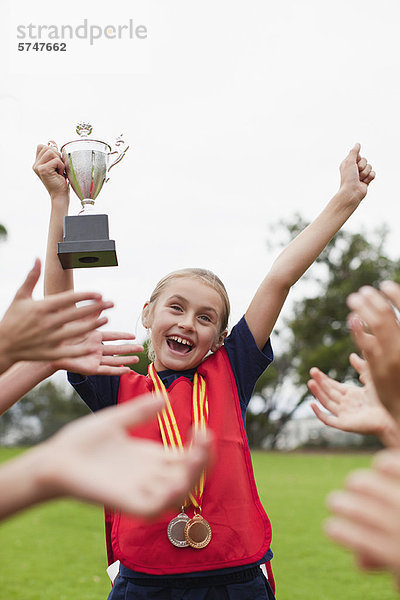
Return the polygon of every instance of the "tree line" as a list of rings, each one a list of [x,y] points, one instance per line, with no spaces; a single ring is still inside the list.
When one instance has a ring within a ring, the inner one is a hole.
[[[356,350],[347,327],[348,310],[346,304],[346,297],[364,285],[376,286],[386,278],[400,282],[400,260],[389,258],[386,249],[388,228],[380,228],[373,231],[352,233],[342,229],[328,245],[297,287],[303,294],[293,301],[290,315],[280,320],[273,336],[278,348],[274,361],[258,381],[255,390],[258,401],[258,410],[249,409],[247,419],[247,432],[251,446],[259,447],[268,436],[272,448],[281,430],[309,396],[306,384],[310,368],[314,365],[340,381],[357,381],[357,375],[349,364],[348,358],[350,353]],[[69,391],[50,380],[37,387],[0,419],[0,443],[32,444],[46,439],[65,423],[89,411],[73,390]],[[274,243],[275,251],[279,245],[284,246],[308,224],[297,214],[291,221],[282,221],[270,228],[283,238],[280,244]],[[146,353],[141,353],[139,363],[133,366],[139,373],[147,373],[148,361]],[[6,239],[6,229],[0,224],[0,239]]]

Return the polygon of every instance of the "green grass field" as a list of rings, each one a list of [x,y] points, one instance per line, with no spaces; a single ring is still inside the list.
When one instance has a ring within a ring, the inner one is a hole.
[[[354,568],[352,558],[348,553],[332,544],[323,535],[320,526],[327,514],[324,505],[324,498],[329,491],[341,485],[349,470],[370,465],[369,455],[341,454],[287,454],[254,452],[253,459],[260,496],[270,516],[273,526],[274,573],[277,581],[277,600],[358,600],[363,599],[396,600],[397,596],[390,576],[361,573]],[[102,509],[70,501],[58,501],[31,510],[2,524],[0,528],[0,599],[8,600],[106,600],[110,587],[106,572]],[[11,458],[17,451],[3,448],[0,452],[0,460]]]

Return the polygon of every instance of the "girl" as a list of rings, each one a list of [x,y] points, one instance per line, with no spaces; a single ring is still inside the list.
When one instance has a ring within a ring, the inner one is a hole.
[[[164,395],[166,406],[156,422],[136,430],[134,434],[153,439],[162,439],[165,446],[184,447],[189,426],[200,428],[208,427],[213,431],[216,442],[216,459],[212,471],[203,473],[199,483],[186,500],[179,514],[171,512],[152,523],[117,513],[107,518],[109,560],[120,560],[119,575],[110,594],[110,600],[187,598],[191,600],[219,599],[244,600],[274,598],[270,559],[271,526],[257,495],[244,426],[245,412],[257,379],[273,359],[269,338],[290,288],[315,260],[329,241],[359,205],[375,175],[367,161],[359,155],[360,145],[356,144],[340,166],[341,180],[340,189],[322,212],[280,255],[257,291],[244,316],[226,338],[230,304],[223,283],[210,272],[199,269],[186,269],[172,273],[159,283],[143,309],[142,322],[150,331],[154,356],[147,378],[132,372],[118,377],[83,377],[78,374],[68,375],[72,384],[93,411],[112,404],[125,402],[145,391],[152,390]],[[45,291],[50,294],[73,287],[71,271],[63,271],[56,255],[57,242],[62,238],[62,222],[68,210],[68,186],[63,176],[64,166],[56,150],[39,145],[34,169],[49,191],[52,201],[45,280]],[[267,564],[268,582],[259,566]]]

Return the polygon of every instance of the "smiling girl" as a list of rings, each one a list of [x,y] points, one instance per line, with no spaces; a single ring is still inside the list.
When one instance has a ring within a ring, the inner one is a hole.
[[[359,205],[375,175],[366,159],[360,157],[357,143],[340,166],[341,180],[340,189],[317,218],[282,251],[255,294],[244,316],[228,335],[229,300],[224,286],[216,275],[204,269],[189,269],[173,272],[160,281],[143,309],[142,322],[151,334],[152,360],[147,377],[133,372],[119,377],[68,375],[71,383],[92,410],[126,402],[148,391],[163,394],[166,404],[157,421],[135,430],[135,435],[162,441],[167,448],[185,446],[190,428],[209,428],[215,436],[215,462],[212,470],[203,473],[198,484],[185,501],[181,511],[169,512],[151,523],[119,513],[107,516],[109,561],[120,561],[119,573],[109,597],[113,600],[156,599],[202,599],[263,600],[273,597],[274,586],[270,564],[271,525],[257,494],[244,425],[246,410],[257,380],[273,359],[269,338],[291,287],[315,260],[330,240]],[[57,152],[51,148],[39,145],[34,168],[50,193],[52,202],[46,270],[46,292],[53,293],[72,287],[72,272],[62,270],[56,254],[56,244],[62,237],[62,221],[68,210],[68,188],[63,174],[64,166]],[[259,567],[266,563],[268,581]]]

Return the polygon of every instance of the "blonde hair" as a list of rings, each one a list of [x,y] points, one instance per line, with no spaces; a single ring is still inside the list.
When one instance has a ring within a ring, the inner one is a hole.
[[[182,278],[194,278],[199,279],[214,289],[219,295],[222,301],[223,309],[221,319],[219,335],[221,335],[227,330],[230,311],[230,301],[225,287],[220,278],[210,270],[199,268],[186,268],[174,271],[168,274],[158,282],[151,295],[147,307],[150,315],[159,297],[170,282],[175,279]],[[147,350],[150,360],[156,359],[150,338]]]

